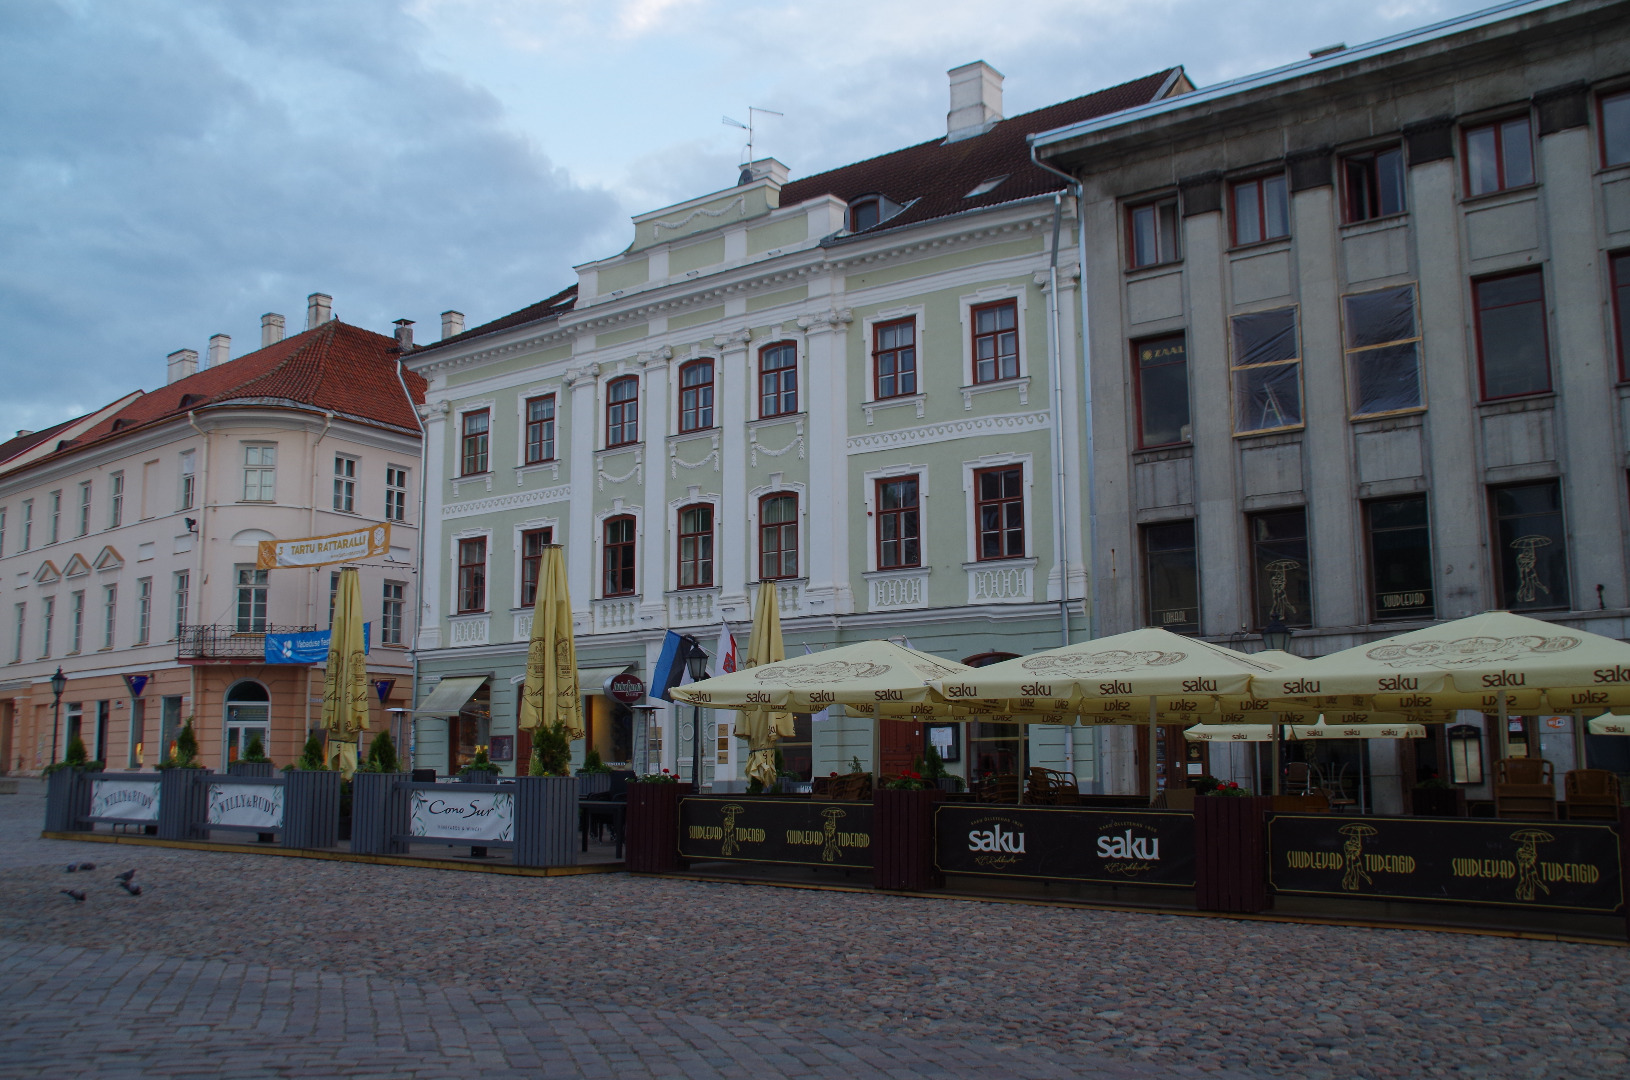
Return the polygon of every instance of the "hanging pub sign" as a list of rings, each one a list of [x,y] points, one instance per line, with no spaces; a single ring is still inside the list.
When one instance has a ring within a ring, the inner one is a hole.
[[[100,779],[92,780],[89,819],[101,821],[132,822],[157,822],[160,802],[160,781],[156,779],[121,779]]]
[[[207,826],[227,828],[252,828],[270,831],[282,829],[285,786],[280,782],[275,784],[213,783],[209,785],[206,821]]]
[[[935,810],[936,865],[943,873],[1079,881],[1101,884],[1193,887],[1195,883],[1194,816],[1186,812],[1007,807],[944,804]]]
[[[271,540],[259,541],[256,568],[262,570],[295,567],[310,567],[336,563],[355,562],[388,555],[390,548],[390,525],[385,522],[342,533],[281,541]]]
[[[1618,829],[1608,824],[1571,824],[1548,821],[1362,818],[1279,814],[1269,817],[1270,885],[1277,893],[1465,903],[1613,914],[1625,909]]]
[[[609,678],[604,685],[608,694],[617,701],[627,705],[637,705],[646,695],[646,686],[639,677],[627,672],[623,672]]]
[[[514,815],[513,794],[508,792],[460,791],[468,785],[450,785],[430,790],[413,789],[410,810],[410,833],[414,838],[445,839],[461,842],[512,842],[514,835]]]
[[[871,868],[871,851],[872,804],[868,802],[825,802],[770,798],[693,797],[681,799],[679,853],[687,859],[759,862],[846,868]]]

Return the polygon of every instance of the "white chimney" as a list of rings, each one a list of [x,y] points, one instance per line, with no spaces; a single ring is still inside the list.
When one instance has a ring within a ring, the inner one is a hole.
[[[223,334],[217,334],[210,337],[208,348],[208,360],[207,367],[212,368],[222,365],[230,360],[230,349],[231,339],[229,335]]]
[[[198,368],[198,353],[190,349],[182,349],[169,354],[167,358],[168,369],[167,384],[171,384],[195,374]]]
[[[273,313],[265,313],[261,318],[261,347],[263,348],[281,341],[285,335],[285,318],[281,314]]]
[[[1002,117],[1002,97],[1004,76],[984,61],[978,61],[949,70],[950,109],[947,119],[947,143],[985,133]]]
[[[406,319],[399,319],[394,321],[396,328],[395,334],[398,350],[402,353],[412,352],[413,348],[413,334],[412,327],[415,321]]]
[[[313,293],[308,296],[308,308],[306,326],[307,331],[313,329],[332,319],[332,298],[329,294]]]
[[[465,327],[465,315],[461,312],[449,310],[441,313],[441,339],[445,340],[463,332]]]

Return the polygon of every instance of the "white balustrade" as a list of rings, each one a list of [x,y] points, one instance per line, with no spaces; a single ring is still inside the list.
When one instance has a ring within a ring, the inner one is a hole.
[[[871,572],[865,575],[868,580],[869,611],[881,611],[922,607],[927,606],[927,590],[928,568],[915,568],[907,570]]]
[[[464,647],[489,644],[490,635],[490,616],[486,614],[458,616],[449,618],[449,642],[452,647]]]
[[[965,564],[969,585],[968,604],[1032,603],[1035,560],[1012,560],[998,562]]]
[[[674,626],[709,624],[715,621],[715,603],[723,590],[717,589],[686,589],[667,593],[669,625]]]
[[[637,627],[638,597],[620,597],[593,601],[595,633],[617,632]]]

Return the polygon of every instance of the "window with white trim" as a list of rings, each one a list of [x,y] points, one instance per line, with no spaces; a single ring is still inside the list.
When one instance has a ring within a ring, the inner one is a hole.
[[[251,444],[244,447],[244,479],[243,500],[251,502],[275,502],[276,462],[276,445]]]
[[[388,465],[386,471],[385,518],[390,521],[405,522],[406,518],[407,492],[409,477],[408,470],[400,466]]]
[[[352,514],[355,510],[355,493],[357,458],[347,455],[336,455],[334,459],[333,510]]]

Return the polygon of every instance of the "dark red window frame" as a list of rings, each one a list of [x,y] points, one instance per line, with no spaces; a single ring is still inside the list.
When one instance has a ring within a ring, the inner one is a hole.
[[[877,400],[915,395],[918,391],[917,339],[915,319],[910,317],[873,324],[873,359],[874,395]],[[910,341],[897,341],[886,348],[882,346],[886,331],[910,330]],[[886,393],[886,379],[894,380]],[[885,361],[890,369],[884,374]]]
[[[700,503],[681,507],[678,513],[677,527],[678,539],[678,568],[677,587],[681,589],[709,588],[713,586],[715,557],[714,546],[715,513],[712,504]]]
[[[1347,155],[1341,159],[1341,177],[1343,196],[1343,219],[1345,223],[1353,224],[1401,215],[1407,211],[1407,172],[1402,145],[1392,145]],[[1383,196],[1384,162],[1389,158],[1396,159],[1397,207],[1387,207]]]
[[[606,393],[606,447],[611,448],[632,444],[638,441],[639,386],[637,376],[627,376],[608,381]],[[632,393],[627,397],[618,399],[617,394],[626,389],[631,389]]]
[[[636,566],[636,553],[637,531],[635,518],[629,514],[608,518],[603,524],[603,597],[610,597],[634,595],[637,591]]]
[[[998,382],[1019,377],[1018,306],[1014,298],[971,307],[970,315],[973,330],[972,341],[973,354],[972,361],[974,383]],[[987,313],[996,314],[997,327],[984,331],[980,331],[980,318]],[[988,378],[981,378],[980,369],[982,359],[989,359],[994,373]],[[1010,325],[1001,327],[1001,312],[1011,314]],[[991,354],[987,357],[982,349],[988,346]],[[1011,373],[1007,372],[1007,360],[1011,360]]]
[[[1179,247],[1179,236],[1181,232],[1181,215],[1178,201],[1175,196],[1131,205],[1126,208],[1127,248],[1128,268],[1134,270],[1180,262]],[[1144,213],[1151,214],[1153,251],[1152,258],[1140,261],[1138,241],[1138,216]],[[1164,208],[1170,208],[1173,226],[1170,249],[1166,251],[1161,239],[1161,215]]]
[[[715,388],[716,364],[710,357],[687,362],[679,370],[680,399],[679,430],[681,434],[714,428]]]
[[[791,492],[774,492],[761,497],[759,501],[759,558],[760,580],[780,580],[799,577],[800,561],[798,530],[798,496]],[[789,520],[782,522],[767,522],[766,507],[778,500],[789,500],[793,511]],[[790,555],[791,567],[787,566]]]
[[[482,409],[463,413],[461,419],[461,475],[476,475],[489,471],[490,457],[490,410]],[[473,423],[479,417],[481,424],[479,431],[472,431]]]
[[[458,540],[458,614],[483,612],[487,610],[486,575],[487,537],[477,537]]]
[[[1240,247],[1286,239],[1290,236],[1290,206],[1288,182],[1284,173],[1278,172],[1239,180],[1229,184],[1229,203],[1228,207],[1232,242],[1234,246]],[[1253,186],[1256,190],[1257,220],[1261,235],[1249,240],[1239,236],[1238,191]],[[1266,193],[1269,183],[1277,179],[1284,192],[1285,232],[1269,235],[1268,204]]]
[[[1179,438],[1159,443],[1151,441],[1146,431],[1145,384],[1149,371],[1180,365],[1183,372],[1184,404],[1192,431],[1192,402],[1189,396],[1186,345],[1186,332],[1181,332],[1136,340],[1131,342],[1135,420],[1139,449],[1151,449],[1159,447],[1188,445],[1192,440],[1182,438],[1179,424]],[[1180,349],[1180,357],[1173,361],[1145,364],[1141,350],[1170,345],[1175,342]]]
[[[556,401],[554,393],[527,399],[524,406],[526,419],[525,434],[525,464],[534,464],[555,459],[555,435]],[[534,409],[541,413],[546,410],[547,414],[534,417]]]
[[[976,561],[991,561],[1026,558],[1027,544],[1024,516],[1025,500],[1023,466],[1009,465],[974,471],[976,547]]]
[[[1554,387],[1549,353],[1548,326],[1545,285],[1542,269],[1532,268],[1474,279],[1472,283],[1472,304],[1476,337],[1480,398],[1485,401],[1513,399],[1551,392]],[[1500,395],[1490,395],[1487,385],[1485,359],[1484,322],[1483,315],[1486,310],[1495,310],[1516,305],[1501,305],[1485,308],[1480,299],[1482,286],[1526,276],[1530,276],[1539,282],[1539,300],[1521,301],[1525,304],[1538,303],[1539,323],[1545,363],[1546,384],[1541,388]]]
[[[1610,279],[1620,380],[1630,380],[1630,324],[1630,288],[1630,251],[1618,251],[1609,254]]]
[[[1467,197],[1476,197],[1534,185],[1537,181],[1532,117],[1527,114],[1514,114],[1484,123],[1471,125],[1462,129],[1463,180]],[[1492,132],[1494,139],[1494,162],[1496,170],[1496,187],[1474,193],[1472,186],[1471,157],[1470,146],[1473,135],[1486,130]],[[1514,182],[1507,175],[1507,164],[1505,148],[1505,127],[1519,120],[1525,125],[1529,177]]]
[[[552,543],[552,528],[526,530],[521,534],[520,583],[520,607],[535,607],[541,568],[542,548]]]
[[[760,349],[760,418],[768,418],[793,414],[798,411],[797,347],[795,342],[775,342]]]
[[[884,478],[875,480],[877,564],[879,570],[911,568],[921,566],[920,482],[917,474],[907,476]],[[901,498],[894,500],[898,504],[890,508],[884,494],[893,486],[899,486]],[[894,547],[895,559],[889,559],[890,544]],[[914,546],[914,557],[908,557],[908,552]],[[908,495],[909,503],[903,500]]]

